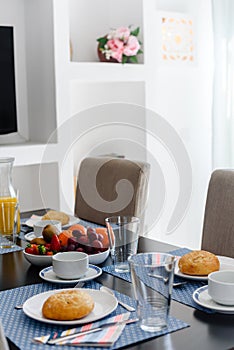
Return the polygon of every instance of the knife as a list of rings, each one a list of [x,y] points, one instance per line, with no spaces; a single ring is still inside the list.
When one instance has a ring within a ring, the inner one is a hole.
[[[64,340],[68,340],[71,339],[88,334],[100,331],[104,329],[105,328],[115,325],[124,325],[134,323],[138,321],[139,319],[137,318],[135,319],[124,320],[122,321],[110,322],[95,328],[85,331],[76,333],[69,335],[62,336],[58,338],[49,340],[48,339],[47,344],[53,345],[58,343]]]

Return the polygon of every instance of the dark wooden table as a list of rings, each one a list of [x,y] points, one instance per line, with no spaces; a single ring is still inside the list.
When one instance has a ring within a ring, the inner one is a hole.
[[[166,349],[181,350],[185,349],[192,350],[219,350],[234,349],[234,315],[214,314],[208,314],[203,312],[173,301],[171,308],[171,315],[180,319],[190,324],[190,327],[180,330],[176,332],[147,341],[128,347],[128,349],[137,350],[148,350],[157,349],[162,350]],[[40,267],[33,266],[25,260],[22,251],[0,255],[0,282],[1,280],[0,290],[4,290],[31,284],[42,282],[39,276]],[[133,293],[132,284],[105,273],[96,279],[100,283],[132,297]],[[139,244],[139,251],[169,251],[175,247],[159,242],[142,237],[140,237]],[[9,341],[10,349],[13,350],[19,349]],[[30,215],[29,213],[24,213],[25,216]],[[20,349],[23,350],[30,350],[28,349]]]

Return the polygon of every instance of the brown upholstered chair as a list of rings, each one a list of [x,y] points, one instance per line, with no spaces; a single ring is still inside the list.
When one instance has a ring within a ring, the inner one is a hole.
[[[121,215],[131,215],[139,217],[143,223],[143,221],[148,189],[148,182],[150,167],[148,163],[116,158],[102,157],[90,157],[82,160],[77,179],[77,184],[75,206],[75,214],[81,219],[103,225],[105,225],[105,218],[110,216]]]
[[[207,196],[204,220],[202,240],[201,248],[214,253],[214,254],[228,256],[234,258],[234,170],[215,170],[212,174],[209,184]]]

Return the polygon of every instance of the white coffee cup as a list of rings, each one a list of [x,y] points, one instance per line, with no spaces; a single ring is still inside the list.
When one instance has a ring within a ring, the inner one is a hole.
[[[40,220],[34,224],[34,234],[37,238],[38,237],[42,236],[42,234],[44,227],[48,225],[52,225],[56,227],[58,230],[58,232],[61,232],[61,222],[57,220]]]
[[[53,270],[54,272],[59,278],[64,279],[76,279],[81,277],[85,275],[88,271],[89,265],[89,261],[88,254],[81,252],[72,251],[70,252],[63,252],[53,255],[52,260]]]
[[[218,303],[224,305],[234,305],[234,270],[229,270],[217,271],[209,274],[208,277],[208,293],[213,300]]]

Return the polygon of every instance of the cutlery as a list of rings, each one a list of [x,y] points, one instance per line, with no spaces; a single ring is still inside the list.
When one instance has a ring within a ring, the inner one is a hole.
[[[14,309],[15,308],[17,310],[23,309],[23,304],[19,304],[21,305],[15,305]]]
[[[184,282],[174,282],[173,284],[173,288],[174,288],[184,285],[188,283],[187,281],[182,281]]]
[[[84,286],[85,282],[81,282],[81,281],[77,283],[73,288],[82,288]]]
[[[134,308],[127,304],[117,299],[118,303],[127,310],[131,312],[135,311],[135,308]],[[114,296],[115,296],[114,292],[110,289],[104,286],[103,285],[100,289],[100,290],[108,293]]]
[[[104,329],[105,328],[115,325],[125,325],[137,322],[139,319],[137,318],[135,319],[131,319],[122,321],[110,322],[95,328],[85,331],[76,333],[69,335],[64,336],[54,339],[48,340],[47,343],[51,345],[56,344],[62,341],[67,340],[81,336],[92,333],[100,331]]]
[[[164,283],[167,283],[168,279],[163,277],[164,276],[154,274],[148,273],[148,276],[158,279],[160,279],[164,281]],[[184,285],[188,283],[187,281],[183,281],[181,282],[174,282],[173,285],[174,288]]]
[[[82,288],[83,287],[85,283],[80,281],[81,282],[79,282],[72,288]],[[20,305],[16,305],[14,308],[17,310],[23,309],[23,304],[18,304]]]

